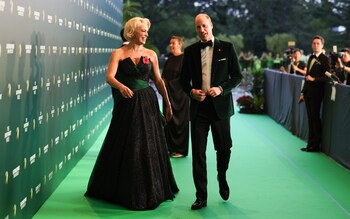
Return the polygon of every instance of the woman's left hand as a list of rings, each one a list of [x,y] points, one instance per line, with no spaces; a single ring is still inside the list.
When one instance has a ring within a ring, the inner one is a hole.
[[[168,123],[171,119],[173,115],[172,109],[170,103],[166,108],[166,113],[165,118]]]

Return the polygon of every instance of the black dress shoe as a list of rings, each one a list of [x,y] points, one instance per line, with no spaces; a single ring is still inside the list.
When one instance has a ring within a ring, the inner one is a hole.
[[[224,201],[228,200],[230,192],[229,187],[227,183],[226,179],[222,178],[221,180],[218,176],[219,187],[219,191],[220,195]]]
[[[200,198],[197,198],[195,202],[192,204],[191,209],[194,210],[198,210],[207,206],[207,201]]]
[[[319,147],[304,147],[306,148],[301,148],[301,151],[310,152],[319,152],[320,151]]]

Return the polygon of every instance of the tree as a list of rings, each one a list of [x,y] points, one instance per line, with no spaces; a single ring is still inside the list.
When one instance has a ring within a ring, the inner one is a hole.
[[[194,22],[193,19],[196,12],[194,9],[194,1],[181,0],[177,1],[165,0],[138,0],[140,3],[143,10],[144,16],[151,20],[152,26],[149,32],[149,42],[155,44],[158,48],[161,53],[165,53],[171,36],[176,34],[185,38],[190,38],[195,36]]]
[[[180,0],[176,1],[172,0],[135,0],[132,2],[139,3],[143,15],[151,20],[152,24],[149,35],[149,41],[159,48],[160,52],[164,53],[168,45],[169,39],[172,35],[179,35],[189,39],[195,37],[194,18],[198,13],[206,13],[211,17],[214,24],[214,28],[213,32],[215,36],[222,34],[229,36],[234,35],[234,36],[243,35],[243,50],[250,50],[260,54],[268,49],[266,44],[265,37],[286,33],[294,35],[297,47],[311,53],[311,40],[314,35],[319,34],[323,36],[326,40],[326,47],[331,48],[332,45],[338,45],[338,47],[345,47],[349,37],[349,32],[339,33],[332,32],[332,27],[343,25],[347,28],[350,28],[350,0],[295,0],[291,1],[269,0],[223,0],[219,1],[215,0]]]
[[[141,4],[139,2],[129,1],[131,0],[126,0],[125,4],[124,2],[123,5],[123,24],[124,24],[130,19],[134,17],[143,17],[143,13],[137,8],[140,8]]]
[[[217,37],[218,39],[230,42],[234,45],[235,48],[237,53],[239,53],[244,47],[244,38],[241,34],[237,35],[230,35],[222,34],[218,34]]]
[[[124,24],[130,19],[134,17],[144,17],[142,12],[137,8],[139,8],[141,7],[141,3],[128,0],[123,4],[123,24]],[[151,42],[149,41],[148,40],[145,46],[146,47],[153,50],[154,51],[159,55],[160,53],[158,47]]]
[[[347,29],[344,31],[335,33],[335,37],[337,40],[335,45],[339,45],[343,47],[350,47],[348,41],[350,37],[350,31],[349,33],[350,27],[350,1],[348,0],[336,1],[335,1],[333,10],[337,17],[338,17],[338,22],[334,25],[337,26],[343,26]]]
[[[244,16],[240,20],[240,28],[245,38],[245,45],[247,45],[247,49],[260,52],[266,51],[265,36],[267,36],[282,33],[294,33],[299,32],[299,30],[302,14],[304,10],[300,0],[290,1],[269,0],[259,1],[242,0],[242,5],[241,12]]]
[[[265,36],[266,44],[268,51],[270,51],[274,53],[278,53],[283,54],[284,50],[285,51],[288,46],[288,42],[291,41],[296,41],[295,35],[287,33],[283,33],[281,34],[275,34],[271,36]]]

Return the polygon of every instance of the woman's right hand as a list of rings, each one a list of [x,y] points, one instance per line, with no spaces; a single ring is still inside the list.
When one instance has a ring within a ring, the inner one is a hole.
[[[134,92],[126,86],[123,85],[120,89],[119,87],[119,90],[121,94],[124,98],[132,98],[134,94]]]

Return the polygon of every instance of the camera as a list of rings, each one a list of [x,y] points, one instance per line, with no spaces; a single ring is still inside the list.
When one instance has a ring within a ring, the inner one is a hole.
[[[331,69],[335,69],[335,66],[338,61],[338,59],[343,57],[343,52],[338,53],[336,52],[330,52],[329,54]]]
[[[285,54],[289,63],[286,64],[292,64],[290,63],[294,62],[294,60],[293,55],[296,50],[294,47],[290,47],[284,51]]]
[[[286,49],[284,53],[285,53],[289,60],[290,59],[291,59],[293,55],[293,54],[295,51],[293,47],[288,47],[290,48]]]

